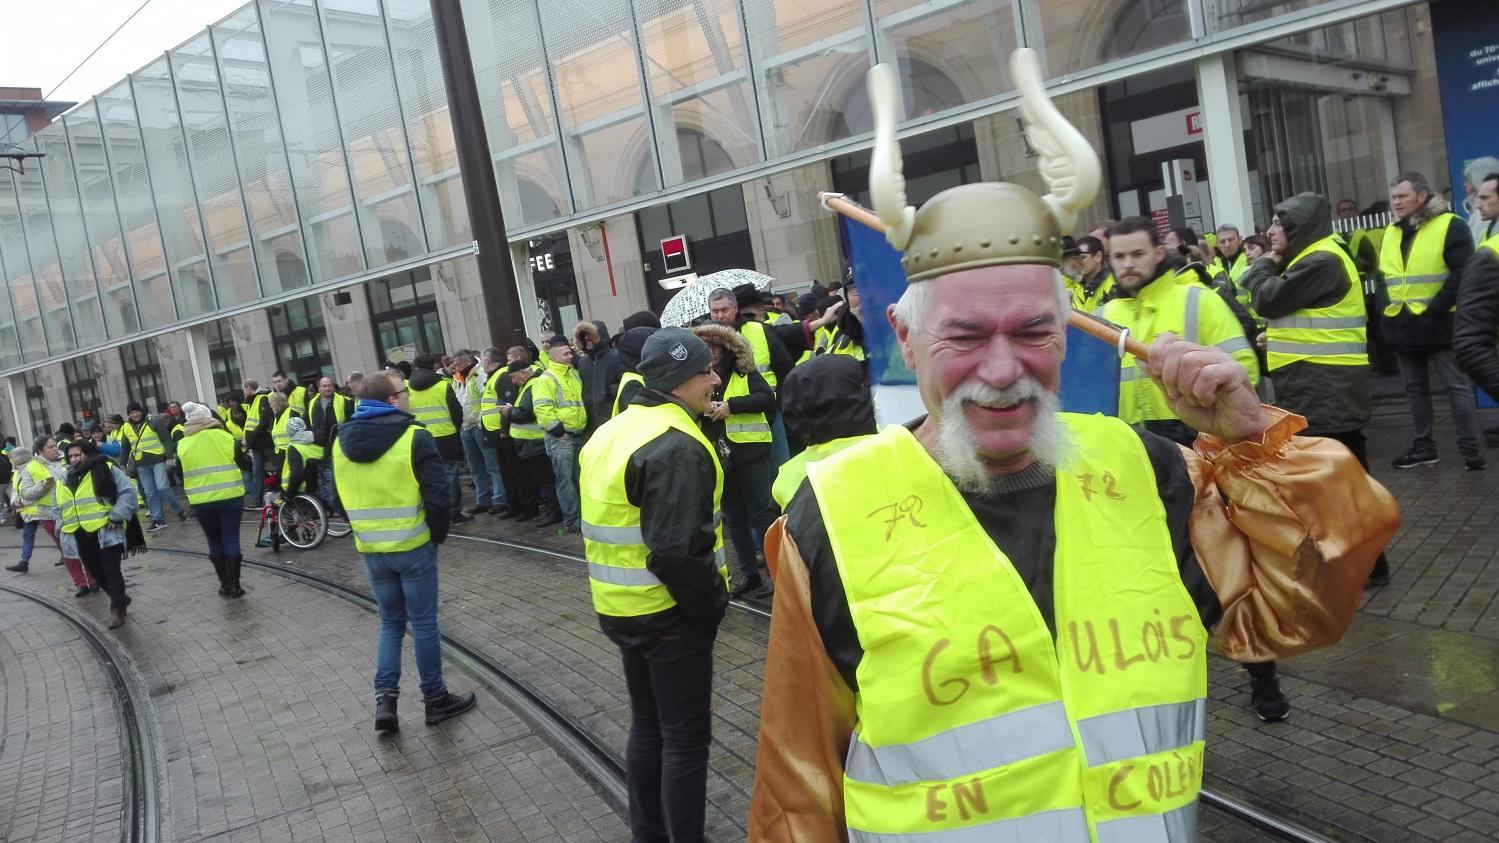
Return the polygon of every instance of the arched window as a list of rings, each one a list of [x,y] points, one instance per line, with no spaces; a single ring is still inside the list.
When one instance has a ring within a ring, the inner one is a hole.
[[[1111,29],[1112,36],[1103,43],[1101,53],[1102,61],[1109,61],[1135,55],[1162,47],[1181,43],[1191,32],[1186,0],[1124,0],[1122,7],[1115,15]]]
[[[734,169],[736,165],[721,143],[696,128],[678,128],[675,133],[684,182],[692,182]],[[637,164],[633,184],[634,195],[642,195],[657,191],[653,160],[647,152]]]

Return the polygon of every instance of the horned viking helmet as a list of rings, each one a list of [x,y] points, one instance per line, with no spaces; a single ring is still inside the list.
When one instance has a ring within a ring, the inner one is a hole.
[[[1022,48],[1011,53],[1011,72],[1021,96],[1020,109],[1029,143],[1040,155],[1039,170],[1051,192],[1044,198],[1019,185],[1001,182],[969,184],[945,190],[930,200],[918,211],[907,204],[896,125],[902,112],[896,70],[887,64],[874,65],[867,74],[876,132],[870,171],[870,191],[874,211],[887,226],[886,239],[903,254],[902,262],[910,282],[922,281],[949,272],[991,265],[1030,264],[1060,265],[1063,235],[1075,229],[1077,211],[1092,203],[1101,184],[1101,167],[1098,157],[1084,136],[1063,117],[1048,98],[1035,51]]]

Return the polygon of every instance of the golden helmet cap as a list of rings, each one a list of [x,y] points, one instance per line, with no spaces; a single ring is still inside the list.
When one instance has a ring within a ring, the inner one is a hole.
[[[870,193],[874,211],[885,225],[887,240],[900,252],[910,284],[954,271],[994,265],[1030,264],[1061,265],[1062,236],[1075,228],[1077,211],[1092,203],[1103,179],[1099,159],[1086,138],[1061,115],[1048,98],[1034,51],[1020,48],[1011,54],[1011,72],[1021,96],[1021,113],[1029,143],[1039,154],[1039,170],[1051,192],[1043,197],[1022,186],[1003,182],[969,184],[942,191],[917,211],[907,204],[896,125],[901,111],[898,79],[892,67],[882,64],[870,68],[868,82],[875,119],[875,141],[870,170]]]

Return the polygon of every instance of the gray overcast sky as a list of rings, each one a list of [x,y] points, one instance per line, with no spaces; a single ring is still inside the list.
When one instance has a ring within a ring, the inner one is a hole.
[[[45,95],[55,86],[138,7],[143,0],[0,0],[0,30],[4,35],[0,56],[0,86],[40,87]],[[140,67],[245,4],[249,0],[151,0],[136,17],[50,97],[56,100],[79,101],[101,92]]]

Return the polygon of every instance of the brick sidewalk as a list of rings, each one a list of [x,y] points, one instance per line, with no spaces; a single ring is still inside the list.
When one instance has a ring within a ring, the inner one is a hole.
[[[118,839],[121,827],[123,786],[118,725],[110,684],[95,652],[75,628],[46,608],[13,594],[0,593],[0,726],[0,840],[11,842]]]

